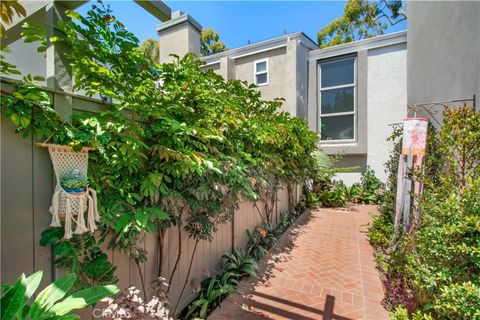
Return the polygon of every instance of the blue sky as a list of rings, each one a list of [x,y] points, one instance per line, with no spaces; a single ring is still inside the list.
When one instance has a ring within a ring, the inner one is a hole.
[[[316,42],[316,33],[331,21],[342,14],[345,1],[165,1],[173,10],[181,10],[188,13],[205,28],[211,27],[219,33],[221,38],[229,48],[233,48],[245,45],[250,41],[252,43],[283,35],[285,31],[289,33],[302,31]],[[103,1],[110,4],[116,17],[125,24],[127,28],[139,37],[140,41],[150,38],[157,39],[156,30],[159,21],[132,1],[118,0],[116,1]],[[400,31],[406,29],[406,23],[402,22],[398,25],[390,28],[388,32]],[[94,2],[90,2],[78,9],[79,13],[85,13]]]

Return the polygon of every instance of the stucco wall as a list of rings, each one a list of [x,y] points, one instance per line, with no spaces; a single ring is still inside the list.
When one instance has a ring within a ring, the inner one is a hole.
[[[440,2],[420,1],[408,2],[408,104],[471,98],[475,93],[477,96],[477,110],[480,93],[480,1],[444,1]]]
[[[336,179],[342,179],[348,186],[360,180],[360,172],[368,166],[375,171],[376,176],[385,182],[387,177],[384,168],[384,164],[387,160],[393,146],[390,142],[386,141],[393,129],[388,124],[401,122],[407,113],[407,43],[403,43],[366,50],[366,58],[361,69],[357,65],[358,77],[363,77],[364,86],[358,88],[357,99],[363,98],[366,102],[359,104],[359,108],[366,108],[366,110],[357,110],[366,114],[366,121],[363,125],[358,124],[359,133],[366,134],[366,152],[362,154],[353,154],[348,150],[349,146],[342,147],[340,144],[337,149],[340,154],[344,154],[343,159],[337,163],[338,167],[357,166],[361,168],[353,172],[338,174]]]
[[[385,181],[387,177],[383,167],[388,158],[393,146],[392,143],[386,141],[392,132],[392,128],[387,124],[401,122],[406,115],[407,93],[407,74],[406,70],[407,48],[406,44],[402,44],[393,46],[370,50],[368,53],[368,125],[367,124],[368,139],[367,165],[374,169],[376,174],[381,180]]]
[[[183,57],[188,52],[193,52],[199,54],[200,46],[200,32],[197,30],[187,22],[183,22],[183,23],[176,25],[164,30],[159,31],[160,45],[160,63],[174,61],[174,58],[169,55],[173,54]]]
[[[296,115],[301,118],[307,120],[308,116],[308,57],[308,53],[310,50],[303,46],[299,44],[296,48],[296,105]]]
[[[254,61],[260,59],[268,58],[269,74],[269,80],[268,85],[259,86],[258,89],[262,94],[262,98],[266,100],[271,100],[275,98],[288,98],[288,89],[294,87],[296,83],[289,83],[295,79],[288,81],[287,76],[287,61],[290,63],[287,59],[286,48],[282,47],[274,50],[259,53],[236,59],[235,62],[235,79],[246,81],[250,83],[254,83]],[[285,101],[282,107],[282,111],[287,111],[294,115],[296,114],[295,105],[289,101]]]

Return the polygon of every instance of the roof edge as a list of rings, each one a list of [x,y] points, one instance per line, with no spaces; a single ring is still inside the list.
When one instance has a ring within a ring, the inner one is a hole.
[[[371,49],[393,45],[407,42],[407,30],[401,31],[378,36],[356,41],[320,49],[315,50],[309,52],[309,60],[314,60],[326,58],[333,56],[341,55],[346,54],[357,51]]]

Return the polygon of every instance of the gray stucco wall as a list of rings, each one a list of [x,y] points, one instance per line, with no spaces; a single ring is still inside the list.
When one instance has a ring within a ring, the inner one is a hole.
[[[295,87],[295,77],[287,77],[288,64],[295,62],[287,60],[287,48],[283,47],[277,49],[250,55],[241,58],[235,59],[235,79],[246,81],[250,83],[254,83],[254,61],[260,59],[268,58],[269,78],[268,85],[259,86],[258,89],[262,94],[262,98],[266,100],[271,100],[275,98],[282,98],[286,99],[282,107],[282,111],[287,111],[294,115],[296,114],[295,102],[289,99],[289,89]]]
[[[477,110],[480,90],[480,1],[410,1],[408,5],[408,100],[408,104],[471,98],[475,93],[477,96]]]
[[[367,152],[365,156],[352,156],[348,155],[337,165],[342,166],[360,166],[362,169],[368,166],[375,171],[376,176],[385,182],[387,177],[384,166],[394,145],[386,140],[392,132],[391,123],[401,122],[407,113],[407,83],[406,79],[407,75],[406,69],[407,49],[407,44],[399,44],[386,47],[368,50],[368,66],[366,72],[368,86],[366,94],[367,106],[367,120],[366,127],[361,129],[366,131],[368,143],[367,146]],[[338,178],[344,180],[345,183],[349,185],[359,180],[361,169],[356,172],[338,174]]]
[[[401,44],[393,46],[370,50],[368,51],[368,126],[367,124],[368,140],[367,165],[374,169],[376,174],[381,180],[385,181],[387,177],[384,168],[384,164],[387,160],[393,147],[393,143],[386,141],[392,132],[392,127],[387,124],[401,122],[407,113],[406,107],[407,101],[407,75],[406,70],[407,48],[407,44]]]
[[[308,52],[311,51],[302,45],[298,44],[296,50],[296,89],[296,115],[301,118],[307,120],[308,116]]]

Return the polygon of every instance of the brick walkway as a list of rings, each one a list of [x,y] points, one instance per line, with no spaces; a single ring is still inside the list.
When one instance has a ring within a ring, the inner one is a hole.
[[[369,212],[375,212],[375,206],[356,206],[347,211],[323,209],[316,210],[309,214],[304,214],[297,222],[279,241],[268,256],[260,264],[261,273],[258,279],[250,278],[241,281],[239,294],[232,295],[210,316],[208,320],[247,319],[324,319],[341,320],[356,319],[381,320],[388,319],[388,314],[381,305],[383,294],[382,284],[375,266],[373,251],[366,238],[366,224],[371,221]]]

